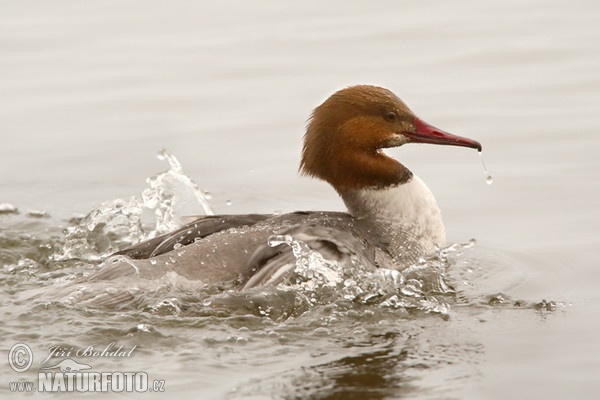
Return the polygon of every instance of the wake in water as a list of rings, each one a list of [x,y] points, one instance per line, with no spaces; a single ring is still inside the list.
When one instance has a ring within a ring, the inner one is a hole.
[[[352,258],[350,267],[328,259],[293,235],[272,235],[267,242],[270,247],[290,246],[292,256],[283,270],[289,276],[274,287],[261,287],[239,292],[230,288],[227,284],[207,285],[201,281],[188,279],[177,273],[176,260],[167,259],[162,266],[153,259],[147,261],[149,274],[141,275],[138,270],[139,264],[132,263],[127,257],[110,255],[119,250],[181,227],[182,218],[190,214],[213,214],[205,192],[185,174],[179,161],[165,150],[160,150],[159,159],[169,162],[169,169],[147,180],[148,186],[142,193],[127,200],[118,199],[105,202],[78,220],[66,230],[64,240],[48,255],[48,263],[53,269],[45,277],[53,283],[24,293],[21,298],[63,303],[68,306],[102,308],[130,308],[177,315],[206,315],[214,312],[229,314],[252,314],[278,319],[301,314],[311,308],[327,304],[367,306],[399,310],[408,315],[412,313],[432,313],[447,318],[452,304],[456,302],[456,291],[447,281],[446,272],[453,263],[453,257],[459,257],[465,249],[473,247],[474,241],[464,244],[455,244],[400,271],[394,269],[380,268],[356,257]],[[103,279],[87,279],[91,271],[110,271],[109,265],[120,262],[119,274]]]

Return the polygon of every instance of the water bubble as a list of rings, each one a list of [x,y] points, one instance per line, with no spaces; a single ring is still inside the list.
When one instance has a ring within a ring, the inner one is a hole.
[[[352,279],[347,279],[344,281],[344,285],[345,287],[356,286],[356,281]]]
[[[258,306],[259,314],[265,316],[269,316],[271,309],[271,307],[267,307],[267,308],[263,310],[262,306]]]
[[[136,330],[140,332],[145,332],[149,333],[152,332],[153,329],[151,325],[145,324],[141,323],[143,324],[139,324],[136,326]]]
[[[398,308],[402,306],[403,306],[404,302],[400,301],[399,297],[397,295],[393,295],[388,298],[379,304],[383,307]]]
[[[331,333],[329,329],[325,327],[318,327],[313,331],[313,335],[318,336],[329,336]]]

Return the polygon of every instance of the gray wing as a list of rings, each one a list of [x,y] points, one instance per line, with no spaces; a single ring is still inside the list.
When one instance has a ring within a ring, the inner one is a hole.
[[[276,216],[263,214],[210,216],[202,217],[183,226],[175,231],[133,246],[114,254],[125,256],[124,260],[117,260],[107,264],[96,273],[83,279],[87,281],[112,280],[120,276],[134,278],[155,279],[172,270],[190,280],[197,280],[209,284],[224,282],[231,282],[236,288],[243,289],[277,284],[283,281],[294,271],[297,259],[289,245],[283,244],[273,247],[268,244],[270,235],[287,235],[306,244],[309,248],[321,254],[325,259],[349,266],[357,262],[368,268],[393,267],[394,262],[388,252],[388,236],[346,213],[334,212],[295,212]],[[173,255],[178,245],[185,246],[185,250]],[[175,265],[171,258],[178,260]]]
[[[114,254],[127,256],[133,259],[147,259],[172,251],[178,244],[184,246],[211,235],[228,229],[245,226],[251,226],[272,216],[268,214],[249,214],[247,215],[234,215],[202,216],[195,220],[184,225],[179,229],[132,246]]]

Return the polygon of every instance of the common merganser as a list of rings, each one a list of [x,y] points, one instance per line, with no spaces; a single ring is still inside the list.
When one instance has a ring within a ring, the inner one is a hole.
[[[382,149],[400,146],[407,143],[427,143],[469,147],[481,151],[482,147],[477,141],[449,134],[422,121],[391,91],[377,86],[359,85],[339,90],[314,110],[307,126],[300,166],[300,173],[329,182],[345,202],[348,212],[303,211],[279,215],[242,215],[202,216],[175,231],[133,246],[117,253],[85,281],[106,280],[124,276],[143,279],[156,279],[169,272],[174,272],[188,279],[208,283],[228,282],[238,289],[281,283],[294,267],[295,259],[288,245],[269,246],[268,241],[272,235],[288,235],[302,241],[325,257],[343,264],[359,261],[374,267],[404,268],[445,245],[445,231],[440,211],[434,197],[426,185],[405,166],[383,153]]]

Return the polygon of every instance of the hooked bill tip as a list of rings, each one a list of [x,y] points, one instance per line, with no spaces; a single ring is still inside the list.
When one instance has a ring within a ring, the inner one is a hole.
[[[479,142],[472,139],[451,134],[433,126],[415,117],[416,130],[413,132],[408,132],[404,134],[411,138],[413,142],[420,143],[426,143],[444,145],[449,145],[475,148],[478,152],[482,152],[482,146]]]

